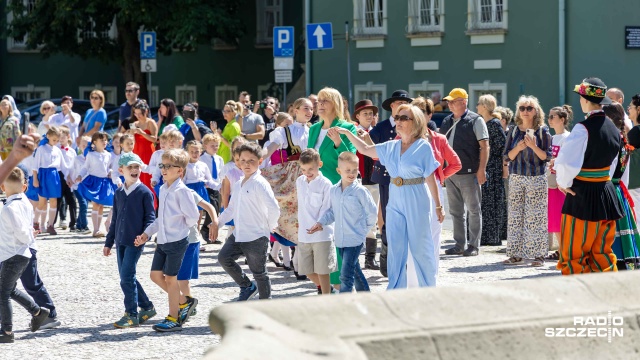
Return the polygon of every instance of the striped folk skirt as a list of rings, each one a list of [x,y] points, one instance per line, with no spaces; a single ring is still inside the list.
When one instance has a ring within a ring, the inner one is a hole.
[[[594,272],[600,272],[617,271],[616,262],[616,257],[613,252],[612,245],[614,241],[616,230],[616,220],[588,221],[579,219],[567,214],[562,214],[560,254],[557,269],[562,271],[562,275],[567,275]]]

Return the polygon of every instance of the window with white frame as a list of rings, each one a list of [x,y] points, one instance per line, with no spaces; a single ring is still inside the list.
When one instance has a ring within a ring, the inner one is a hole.
[[[109,29],[104,30],[100,31],[96,31],[96,22],[92,19],[88,19],[85,23],[83,29],[78,31],[79,41],[81,42],[85,40],[96,38],[108,38],[115,39],[117,36],[117,29],[114,18]]]
[[[215,87],[216,105],[217,108],[222,109],[227,100],[231,100],[236,101],[238,97],[237,95],[238,93],[237,86],[230,86],[225,84],[225,85]]]
[[[256,43],[262,45],[273,45],[273,27],[282,25],[283,0],[257,0],[256,3],[257,10],[256,15],[256,20],[257,22],[256,27],[257,31],[256,36]]]
[[[11,51],[11,50],[15,50],[26,51],[26,40],[28,36],[28,32],[22,39],[13,38],[9,37],[7,39],[7,49]],[[34,11],[36,4],[36,0],[22,0],[25,11],[25,15],[27,15]],[[13,20],[13,16],[12,12],[7,12],[7,23],[9,23]],[[36,51],[35,49],[31,51]]]
[[[424,32],[444,32],[444,0],[409,0],[409,21],[408,34],[414,34]]]
[[[373,82],[369,82],[363,85],[354,85],[355,98],[355,102],[367,99],[371,100],[373,104],[377,106],[381,106],[382,102],[386,99],[386,85],[382,84],[373,84]]]
[[[93,90],[100,90],[104,93],[105,99],[105,104],[110,104],[117,105],[117,87],[113,86],[102,86],[101,84],[97,84],[93,86],[83,86],[79,87],[79,99],[90,100],[90,95]]]
[[[487,94],[493,95],[496,98],[498,106],[504,106],[507,102],[507,83],[492,83],[488,80],[482,83],[474,84],[469,84],[469,106],[475,106],[480,96]]]
[[[387,0],[354,0],[354,36],[383,36],[387,34]]]
[[[175,103],[181,105],[183,105],[197,100],[197,86],[186,85],[176,86],[176,90]]]
[[[468,30],[482,30],[507,29],[507,0],[469,0]]]
[[[46,99],[50,98],[50,87],[46,86],[42,86],[38,87],[30,84],[22,87],[11,87],[11,93],[13,97],[17,100],[27,101],[37,99]]]
[[[427,80],[419,84],[409,84],[409,93],[412,98],[415,98],[421,96],[427,98],[433,98],[434,93],[438,92],[442,95],[444,91],[444,84],[437,84],[429,83]]]

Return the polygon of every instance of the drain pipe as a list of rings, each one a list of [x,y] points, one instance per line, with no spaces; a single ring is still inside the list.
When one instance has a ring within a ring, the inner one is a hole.
[[[559,49],[559,105],[565,104],[566,98],[566,20],[566,0],[559,0],[559,17],[558,21],[559,29],[559,37],[558,41]]]
[[[305,48],[305,96],[309,96],[311,93],[311,53],[308,47],[308,38]],[[310,18],[311,9],[310,11],[310,0],[305,0],[304,7],[304,25],[303,29],[306,29],[306,25],[310,23],[311,19]]]

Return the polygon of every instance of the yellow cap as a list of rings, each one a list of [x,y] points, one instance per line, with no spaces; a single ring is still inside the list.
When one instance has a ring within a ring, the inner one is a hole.
[[[454,88],[449,94],[448,96],[444,97],[444,100],[450,101],[459,98],[468,99],[468,96],[467,91],[461,88]]]

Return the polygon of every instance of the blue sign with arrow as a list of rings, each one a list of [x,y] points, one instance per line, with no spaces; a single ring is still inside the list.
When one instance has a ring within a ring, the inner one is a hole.
[[[310,50],[320,50],[331,49],[333,48],[333,44],[332,23],[317,23],[313,24],[306,24],[306,30],[307,48]]]

